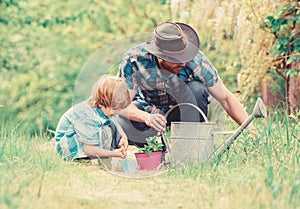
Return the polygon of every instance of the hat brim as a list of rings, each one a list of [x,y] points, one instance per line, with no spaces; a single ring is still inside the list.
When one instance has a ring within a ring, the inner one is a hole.
[[[198,36],[194,29],[187,25],[183,23],[178,23],[176,22],[181,28],[183,32],[187,38],[188,42],[188,46],[186,50],[184,52],[180,53],[170,53],[163,51],[156,47],[154,43],[154,39],[150,39],[150,40],[142,44],[142,48],[143,46],[147,51],[156,56],[164,60],[174,63],[185,63],[191,61],[196,56],[199,51],[200,43]]]

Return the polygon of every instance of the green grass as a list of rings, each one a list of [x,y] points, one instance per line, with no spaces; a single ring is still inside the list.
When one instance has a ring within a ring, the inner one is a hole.
[[[267,119],[254,121],[256,126],[260,128],[257,140],[253,142],[247,138],[247,134],[243,133],[223,157],[220,162],[211,164],[205,163],[195,167],[188,166],[172,170],[167,173],[153,178],[131,179],[119,177],[112,175],[101,169],[97,165],[89,163],[70,163],[64,162],[59,158],[54,149],[54,142],[43,136],[30,137],[26,132],[21,130],[21,123],[17,129],[13,121],[2,122],[0,138],[0,183],[1,187],[0,200],[0,208],[99,208],[186,208],[190,209],[197,208],[273,208],[277,209],[286,208],[299,208],[300,200],[300,172],[299,151],[300,141],[298,116],[290,117],[278,110],[273,112]]]

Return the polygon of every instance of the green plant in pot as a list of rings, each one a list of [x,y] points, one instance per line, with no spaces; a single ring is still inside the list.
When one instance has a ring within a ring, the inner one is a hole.
[[[144,147],[138,149],[138,153],[148,153],[152,158],[152,152],[162,151],[163,149],[163,145],[162,143],[158,141],[158,137],[157,136],[153,136],[153,137],[146,138],[147,145],[146,143],[144,146]]]
[[[135,153],[135,156],[140,169],[143,170],[153,170],[155,169],[161,164],[162,160],[162,154],[163,146],[164,146],[160,141],[159,143],[158,138],[159,137],[156,136],[147,138],[146,139],[147,144],[144,145],[144,147],[138,149],[138,153]]]

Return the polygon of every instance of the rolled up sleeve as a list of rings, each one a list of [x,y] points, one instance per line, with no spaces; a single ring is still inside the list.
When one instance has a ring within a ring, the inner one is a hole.
[[[94,145],[100,145],[101,127],[102,126],[101,122],[90,119],[81,119],[83,120],[79,120],[74,123],[74,128],[78,136],[78,140],[83,143],[85,144]]]

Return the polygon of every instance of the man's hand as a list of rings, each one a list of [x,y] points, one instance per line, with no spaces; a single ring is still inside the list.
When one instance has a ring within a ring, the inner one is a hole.
[[[146,125],[151,127],[157,130],[158,131],[163,131],[165,130],[167,121],[166,120],[164,116],[160,114],[149,114],[149,116],[145,121]]]

